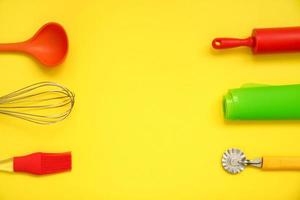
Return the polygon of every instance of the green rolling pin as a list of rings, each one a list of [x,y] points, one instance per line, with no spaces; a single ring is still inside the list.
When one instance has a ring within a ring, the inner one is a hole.
[[[223,104],[224,118],[227,120],[296,120],[300,119],[300,84],[290,85],[270,86],[272,85],[247,84],[239,88],[234,89],[230,89],[223,99]]]

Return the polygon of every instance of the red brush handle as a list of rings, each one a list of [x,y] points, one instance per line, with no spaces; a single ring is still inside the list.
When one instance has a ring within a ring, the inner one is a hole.
[[[13,158],[13,163],[14,171],[17,172],[23,172],[40,175],[46,174],[57,173],[69,170],[71,170],[71,154],[70,152],[62,153],[48,153],[36,152],[38,153],[33,153],[28,155],[16,157]]]

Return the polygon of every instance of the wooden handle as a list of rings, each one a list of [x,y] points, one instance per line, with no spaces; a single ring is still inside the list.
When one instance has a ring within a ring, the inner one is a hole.
[[[300,157],[263,157],[263,162],[262,169],[267,170],[300,170]]]

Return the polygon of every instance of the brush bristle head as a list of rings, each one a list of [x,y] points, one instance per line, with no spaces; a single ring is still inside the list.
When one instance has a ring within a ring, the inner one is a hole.
[[[71,170],[72,166],[72,161],[71,152],[59,153],[46,153],[38,152],[36,153],[30,154],[25,156],[15,157],[14,158],[14,171],[17,172],[22,172],[40,175],[58,173]]]

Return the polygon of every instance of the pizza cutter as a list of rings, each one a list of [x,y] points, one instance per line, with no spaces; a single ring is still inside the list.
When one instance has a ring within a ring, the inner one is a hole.
[[[232,174],[237,174],[243,171],[244,170],[246,166],[252,166],[254,167],[261,168],[264,170],[300,170],[300,157],[296,157],[276,156],[265,156],[251,160],[248,160],[245,155],[240,149],[235,148],[231,148],[224,152],[224,153],[222,157],[222,165],[224,169],[228,172]]]

